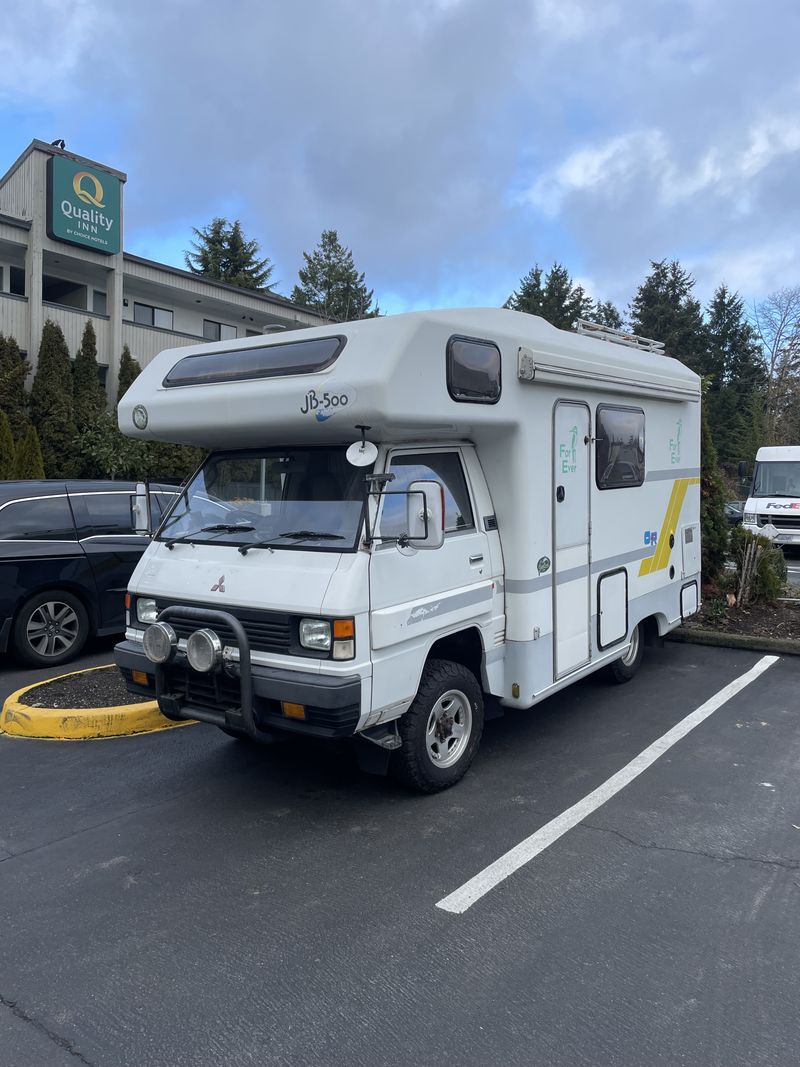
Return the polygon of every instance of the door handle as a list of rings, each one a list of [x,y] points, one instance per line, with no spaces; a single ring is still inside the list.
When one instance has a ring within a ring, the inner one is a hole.
[[[483,554],[469,555],[469,562],[471,565],[483,562],[484,558]]]
[[[556,499],[559,503],[564,501],[565,497],[565,489],[563,485],[558,485],[556,492]]]

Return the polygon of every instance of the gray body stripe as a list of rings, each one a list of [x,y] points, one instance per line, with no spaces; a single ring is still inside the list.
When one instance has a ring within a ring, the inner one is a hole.
[[[647,472],[645,482],[658,481],[663,481],[683,478],[700,477],[700,468],[688,468],[684,469],[672,468],[673,469],[651,471]]]
[[[614,569],[648,557],[654,553],[651,547],[638,549],[599,560],[592,561],[591,568],[592,574]],[[506,588],[509,593],[524,594],[551,587],[552,583],[552,575],[545,575],[532,579],[522,580],[506,579]],[[589,572],[588,564],[578,567],[572,568],[557,575],[557,584],[563,584],[586,576]]]
[[[406,622],[408,626],[424,621],[429,618],[453,611],[471,605],[485,602],[487,611],[491,609],[492,592],[491,585],[481,589],[474,589],[453,595],[444,595],[439,599],[428,604],[420,605],[412,610]]]

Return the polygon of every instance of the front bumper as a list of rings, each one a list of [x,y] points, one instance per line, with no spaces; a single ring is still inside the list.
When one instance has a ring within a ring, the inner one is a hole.
[[[352,737],[359,721],[361,708],[361,680],[359,676],[336,676],[252,665],[250,669],[252,684],[252,718],[257,731],[278,729],[323,738]],[[247,733],[247,718],[242,713],[242,685],[238,670],[234,674],[227,670],[201,675],[190,667],[182,651],[162,670],[161,684],[157,691],[156,668],[146,657],[139,643],[126,640],[115,647],[115,659],[122,672],[129,692],[148,699],[158,699],[162,713],[173,720],[194,719]],[[288,718],[283,713],[282,702],[304,705],[306,716],[304,720]],[[133,670],[147,674],[149,684],[145,686],[132,681]]]

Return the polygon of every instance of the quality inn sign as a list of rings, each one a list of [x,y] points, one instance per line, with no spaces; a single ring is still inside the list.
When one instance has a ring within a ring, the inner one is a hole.
[[[120,251],[121,241],[120,179],[114,175],[63,156],[51,156],[47,165],[47,235],[53,239],[85,247],[104,254],[114,254]]]

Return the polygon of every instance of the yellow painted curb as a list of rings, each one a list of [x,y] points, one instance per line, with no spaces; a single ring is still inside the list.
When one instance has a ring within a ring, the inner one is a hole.
[[[5,701],[0,716],[0,731],[15,737],[63,740],[82,740],[126,736],[160,731],[192,724],[194,720],[174,722],[161,715],[156,701],[92,709],[58,709],[34,707],[20,703],[20,697],[43,683],[98,670],[104,670],[114,666],[110,664],[68,673],[20,688]]]

